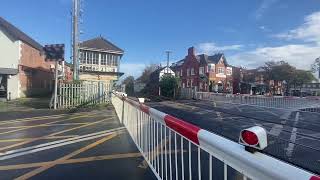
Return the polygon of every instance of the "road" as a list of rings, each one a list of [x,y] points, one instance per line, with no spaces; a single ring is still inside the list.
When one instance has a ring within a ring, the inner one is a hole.
[[[263,152],[270,155],[318,174],[320,174],[320,113],[313,113],[297,111],[293,111],[282,109],[276,109],[259,107],[255,106],[241,105],[217,102],[189,100],[180,100],[178,101],[148,102],[147,105],[159,110],[177,117],[196,125],[202,128],[223,136],[237,142],[239,137],[239,134],[242,129],[257,125],[264,127],[267,131],[268,135],[268,146]]]
[[[125,128],[120,123],[111,105],[102,110],[82,110],[71,113],[67,111],[52,111],[46,110],[30,111],[8,112],[0,114],[0,179],[66,179],[70,180],[75,179],[134,179],[138,180],[142,179],[156,179],[149,167],[145,165],[144,160]]]

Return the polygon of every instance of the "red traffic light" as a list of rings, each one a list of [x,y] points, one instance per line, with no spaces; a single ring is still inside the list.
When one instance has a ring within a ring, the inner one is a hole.
[[[245,130],[241,132],[242,140],[249,145],[257,145],[259,141],[257,135],[254,133],[250,131],[246,130]]]
[[[267,134],[265,129],[261,127],[257,126],[253,126],[255,127],[248,128],[241,131],[239,137],[239,143],[243,145],[247,148],[251,148],[259,150],[263,150],[268,145],[267,142]]]

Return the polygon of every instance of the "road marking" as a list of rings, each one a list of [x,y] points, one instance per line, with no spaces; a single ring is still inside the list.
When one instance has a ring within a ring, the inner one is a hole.
[[[59,164],[68,164],[79,163],[95,161],[103,160],[107,160],[118,159],[127,158],[142,157],[141,153],[139,151],[138,153],[134,153],[116,154],[106,155],[98,156],[86,157],[82,158],[70,159],[56,163]],[[2,171],[9,170],[15,170],[19,169],[34,168],[49,165],[53,163],[55,161],[46,161],[48,162],[44,162],[32,163],[24,164],[10,165],[0,166],[0,170]]]
[[[283,119],[288,120],[290,116],[292,113],[292,111],[287,111],[279,117],[281,118],[279,119]]]
[[[297,128],[294,127],[292,130],[290,138],[290,142],[287,148],[286,149],[286,155],[289,157],[291,157],[294,149],[295,144],[294,144],[296,140],[297,132]],[[295,117],[294,126],[296,126],[297,122],[298,124],[300,114],[301,113],[297,112]]]
[[[72,139],[62,140],[61,140],[53,142],[47,143],[29,147],[11,151],[5,152],[1,158],[0,156],[0,161],[10,159],[12,158],[21,156],[38,152],[62,146],[84,141],[98,138],[107,136],[108,135],[116,133],[116,134],[120,134],[123,130],[125,128],[117,128],[109,132],[105,132],[105,133],[92,136],[93,135],[88,136],[88,135],[81,137],[75,137],[79,139],[70,138]]]
[[[221,112],[216,111],[216,115],[217,115],[219,121],[222,121],[223,119],[221,113]],[[218,107],[217,106],[216,102],[213,102],[214,107]]]
[[[52,119],[64,117],[64,116],[69,115],[69,116],[78,115],[86,114],[89,112],[79,112],[81,113],[66,114],[62,114],[46,116],[38,116],[27,118],[22,118],[10,120],[0,121],[0,125],[7,124],[23,122],[34,121],[43,120],[52,118]]]
[[[69,126],[76,125],[80,125],[89,124],[87,123],[63,123],[61,124],[42,124],[37,126],[39,127],[43,127],[58,126]],[[31,125],[29,126],[22,126],[6,127],[0,127],[0,129],[15,129],[22,128],[35,127]]]
[[[120,128],[116,128],[107,130],[94,133],[83,135],[82,136],[78,136],[66,139],[54,141],[45,143],[32,146],[8,151],[3,154],[10,154],[24,151],[32,149],[40,148],[46,146],[52,145],[60,143],[62,143],[75,140],[84,138],[94,136],[100,135],[102,134],[114,132],[118,130],[122,130],[125,128],[123,127],[118,127]]]
[[[235,107],[239,112],[243,112],[241,108],[240,110],[240,107],[236,105]]]
[[[50,164],[42,166],[37,169],[33,170],[32,171],[25,174],[15,179],[18,180],[22,180],[30,178],[54,166],[79,154],[94,147],[95,147],[100,144],[117,136],[117,134],[112,134],[93,143],[78,150],[71,153],[56,160],[51,162]]]
[[[283,128],[283,125],[275,124],[275,126],[274,124],[269,132],[269,134],[276,136],[279,136]]]
[[[0,142],[14,142],[21,141],[34,140],[49,139],[58,139],[67,138],[76,137],[79,135],[68,135],[66,136],[57,136],[45,137],[29,138],[8,139],[0,139]]]
[[[57,136],[56,135],[70,131],[84,127],[90,126],[91,125],[96,124],[109,119],[112,119],[113,117],[109,118],[106,118],[99,121],[93,122],[86,125],[84,125],[77,127],[61,131],[57,132],[44,136],[43,137],[53,136]],[[34,140],[29,140],[27,141],[26,141],[15,144],[1,148],[0,147],[0,151],[8,149],[19,146],[30,143],[36,141]]]
[[[94,121],[96,122],[89,123],[85,125],[83,125],[69,129],[54,133],[53,133],[47,136],[53,136],[67,132],[78,129],[89,126],[100,123],[101,122],[115,118],[113,117],[109,117],[111,118],[106,118],[99,121]]]
[[[80,115],[82,116],[69,117],[71,118],[59,120],[51,122],[50,122],[43,124],[37,125],[26,127],[19,129],[17,129],[13,130],[0,133],[0,135],[6,134],[19,131],[33,128],[38,127],[42,127],[44,125],[49,125],[55,123],[64,121],[71,120],[84,117],[88,117],[90,115]]]

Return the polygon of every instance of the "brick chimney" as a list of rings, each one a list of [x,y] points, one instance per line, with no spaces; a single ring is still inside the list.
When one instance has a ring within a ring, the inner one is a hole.
[[[188,56],[195,56],[195,48],[194,47],[190,47],[189,49],[188,47]]]

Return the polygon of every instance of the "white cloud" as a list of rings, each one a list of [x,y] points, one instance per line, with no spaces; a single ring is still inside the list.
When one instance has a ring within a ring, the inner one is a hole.
[[[320,44],[320,11],[318,12],[312,13],[312,14],[305,17],[304,19],[304,23],[298,27],[294,29],[290,30],[286,32],[274,35],[274,36],[282,39],[293,40],[293,39],[302,40],[306,42],[315,42]]]
[[[197,50],[198,48],[199,53],[210,54],[208,55],[213,54],[220,51],[236,50],[240,50],[243,46],[244,45],[235,44],[237,45],[218,46],[214,43],[201,43],[197,45]]]
[[[263,64],[267,61],[272,60],[278,61],[279,60],[283,60],[300,69],[310,70],[311,65],[318,56],[319,58],[320,45],[293,44],[288,45],[272,47],[257,48],[251,51],[238,53],[228,58],[230,63],[240,66],[240,65],[249,68],[255,68]]]
[[[279,0],[263,0],[259,7],[258,8],[255,13],[255,17],[257,20],[261,18],[264,14],[272,5],[278,1]]]
[[[131,76],[135,76],[133,77],[138,78],[142,73],[146,65],[141,63],[121,63],[120,66],[120,72],[126,73],[124,75],[124,77]]]

